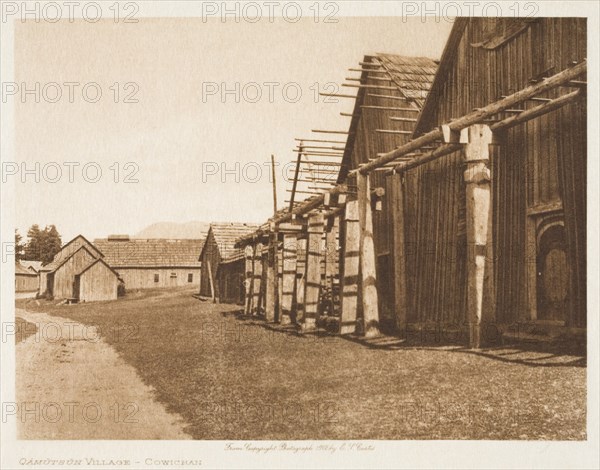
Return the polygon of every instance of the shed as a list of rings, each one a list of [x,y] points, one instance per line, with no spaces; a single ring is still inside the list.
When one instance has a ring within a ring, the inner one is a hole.
[[[93,260],[103,257],[103,254],[90,242],[83,235],[78,235],[62,247],[60,251],[56,254],[52,262],[42,266],[40,270],[40,294],[46,293],[58,299],[73,298],[73,288],[74,278],[76,274]]]
[[[101,258],[91,260],[75,275],[73,287],[73,297],[76,301],[83,302],[106,300],[117,300],[119,275]]]
[[[34,292],[38,291],[39,287],[39,275],[24,267],[21,263],[17,261],[15,265],[15,292],[19,293],[24,292]]]

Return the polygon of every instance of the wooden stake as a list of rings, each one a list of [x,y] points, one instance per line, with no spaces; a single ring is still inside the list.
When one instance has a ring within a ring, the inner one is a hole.
[[[211,264],[210,261],[207,261],[208,265],[208,271],[210,284],[211,294],[211,301],[216,304],[216,295],[214,281],[213,277]]]
[[[244,283],[246,295],[245,309],[244,313],[249,316],[252,312],[252,302],[253,298],[252,294],[253,278],[253,249],[251,245],[247,245],[244,252],[245,256],[245,279]]]

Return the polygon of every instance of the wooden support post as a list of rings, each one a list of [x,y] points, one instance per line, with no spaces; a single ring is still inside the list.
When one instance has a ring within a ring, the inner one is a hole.
[[[282,304],[281,324],[284,325],[291,323],[293,300],[295,289],[297,262],[297,248],[298,242],[296,234],[285,233],[283,239],[283,261],[282,284],[282,295],[281,306]]]
[[[305,283],[307,248],[307,239],[303,238],[297,240],[297,262],[296,285],[296,307],[295,322],[300,325],[304,320],[304,303]]]
[[[329,292],[330,298],[330,303],[329,307],[330,315],[334,315],[334,293],[335,287],[334,283],[337,273],[338,275],[337,260],[338,256],[337,249],[338,244],[337,239],[338,227],[336,222],[337,218],[328,219],[328,230],[326,234],[325,271],[325,284]]]
[[[254,250],[254,255],[253,264],[254,268],[253,272],[252,293],[252,315],[258,315],[261,311],[260,305],[261,297],[262,265],[262,250],[263,246],[262,243],[256,243]]]
[[[341,295],[340,335],[354,333],[356,329],[356,324],[358,304],[358,292],[360,263],[359,259],[360,243],[360,231],[358,201],[355,200],[346,202],[344,221],[344,240],[342,245],[343,255],[343,266]]]
[[[265,318],[267,322],[274,322],[276,314],[277,280],[277,235],[275,232],[271,231],[269,235],[269,241],[267,257],[266,276],[265,311]]]
[[[357,181],[359,209],[360,237],[360,257],[361,287],[363,320],[362,324],[365,337],[373,337],[379,335],[379,323],[378,300],[376,272],[376,261],[373,234],[373,228],[371,204],[371,196],[369,175],[357,174]]]
[[[406,330],[407,315],[406,294],[406,270],[405,247],[404,214],[404,190],[403,183],[404,175],[400,174],[391,176],[391,199],[393,231],[393,256],[394,278],[394,304],[396,315],[396,323],[398,330],[403,334]]]
[[[250,315],[252,311],[252,303],[253,295],[252,297],[253,274],[253,249],[251,245],[247,245],[244,252],[245,256],[245,279],[244,283],[245,291],[245,303],[244,314]]]
[[[208,265],[207,264],[208,269],[209,281],[210,285],[211,297],[211,301],[216,304],[216,295],[214,281],[212,270],[211,263],[210,261],[207,261]]]
[[[322,242],[324,227],[324,217],[322,213],[319,213],[309,216],[308,225],[308,230],[306,272],[304,304],[304,320],[302,326],[302,332],[316,329],[319,313],[319,301],[321,285],[321,268]]]
[[[467,166],[464,175],[466,186],[466,228],[468,253],[467,258],[467,315],[470,333],[469,343],[471,348],[480,348],[485,342],[482,336],[482,325],[487,319],[489,305],[483,302],[486,297],[485,289],[490,287],[492,272],[486,265],[486,255],[492,234],[491,227],[492,220],[490,199],[491,195],[490,185],[491,178],[489,166],[489,146],[492,142],[492,132],[488,125],[476,124],[468,127],[468,141],[464,149],[464,157]]]

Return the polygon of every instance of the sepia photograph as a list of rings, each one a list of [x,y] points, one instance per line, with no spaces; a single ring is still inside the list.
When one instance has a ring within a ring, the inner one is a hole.
[[[598,422],[598,31],[599,7],[595,2],[427,2],[1,1],[1,44],[2,412],[2,469],[388,468],[599,468]]]

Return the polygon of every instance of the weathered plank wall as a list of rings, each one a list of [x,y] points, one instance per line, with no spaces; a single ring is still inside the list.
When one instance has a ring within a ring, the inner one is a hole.
[[[219,266],[217,275],[220,295],[219,301],[223,303],[242,304],[244,303],[245,291],[244,285],[245,273],[245,258],[238,259],[240,260],[220,264]]]
[[[150,267],[138,268],[133,268],[113,267],[124,281],[126,290],[154,288],[179,287],[187,286],[199,288],[201,275],[201,268],[154,268]],[[188,282],[188,276],[192,274],[192,282]],[[155,281],[155,275],[158,275],[158,281]],[[171,276],[175,273],[175,277]]]
[[[116,274],[102,262],[98,262],[83,273],[79,275],[79,301],[87,302],[92,301],[113,300],[117,299],[117,292],[118,280]]]
[[[33,292],[38,291],[39,285],[39,276],[33,274],[31,275],[15,273],[15,292]]]
[[[53,294],[55,299],[63,299],[73,297],[73,285],[75,274],[79,273],[82,269],[88,265],[91,260],[96,259],[87,249],[83,248],[76,252],[60,267],[55,271],[54,276]]]
[[[585,103],[578,103],[504,132],[492,156],[493,230],[495,242],[495,286],[498,321],[507,323],[530,318],[528,310],[536,294],[528,291],[530,269],[535,260],[535,236],[527,236],[528,211],[550,203],[563,202],[565,230],[571,267],[568,325],[585,326],[585,190],[586,160]],[[435,102],[431,115],[423,116],[422,131],[427,130],[524,88],[531,80],[555,73],[586,57],[586,20],[582,18],[542,18],[532,22],[520,33],[493,48],[476,47],[492,34],[511,28],[511,19],[478,19],[463,20],[464,28],[448,70],[443,72],[445,79],[433,91]],[[407,223],[406,237],[418,245],[409,262],[410,314],[416,319],[459,317],[463,309],[464,263],[465,250],[462,234],[464,207],[460,155],[453,155],[441,162],[430,163],[406,175],[406,185],[419,194],[418,201],[408,202],[405,207]],[[558,88],[544,97],[551,98],[566,90]],[[444,305],[447,301],[454,305],[453,312],[447,314]],[[429,250],[421,244],[434,236]],[[535,107],[540,102],[530,101],[523,108]],[[441,185],[432,185],[434,177],[441,180]]]

